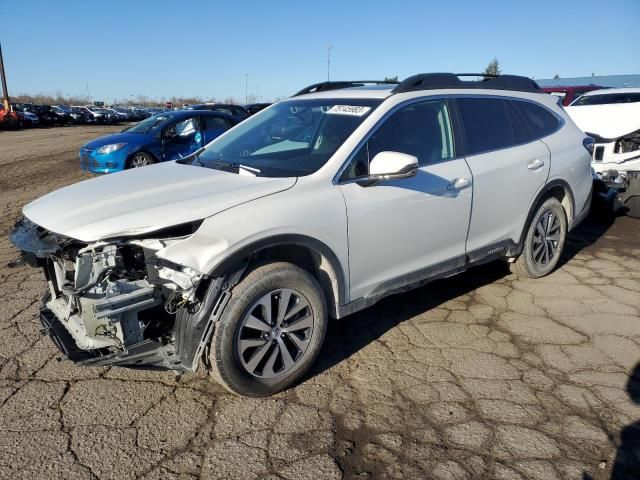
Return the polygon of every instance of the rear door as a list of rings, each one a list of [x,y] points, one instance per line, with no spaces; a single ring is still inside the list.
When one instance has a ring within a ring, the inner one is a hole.
[[[227,131],[231,126],[229,120],[221,116],[218,116],[214,114],[204,115],[202,117],[204,141],[205,145],[219,136],[223,133]]]
[[[457,105],[464,132],[467,162],[473,175],[473,200],[472,213],[467,241],[467,251],[472,260],[496,253],[507,247],[510,240],[517,242],[524,226],[532,201],[546,182],[549,173],[550,151],[542,141],[535,140],[508,99],[489,97],[457,98]]]

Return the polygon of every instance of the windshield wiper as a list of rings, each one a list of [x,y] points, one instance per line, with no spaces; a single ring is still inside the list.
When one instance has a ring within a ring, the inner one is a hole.
[[[258,175],[261,173],[261,170],[254,167],[251,167],[243,165],[238,163],[238,164],[235,165],[240,169],[247,171],[257,176]]]
[[[221,167],[222,169],[226,169],[239,170],[237,171],[243,170],[257,176],[261,173],[260,169],[243,165],[237,162],[225,162],[220,160],[216,160],[205,163],[203,166],[214,166]],[[198,159],[199,164],[203,163]]]

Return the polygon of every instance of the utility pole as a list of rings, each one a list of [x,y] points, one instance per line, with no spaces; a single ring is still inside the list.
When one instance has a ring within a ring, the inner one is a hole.
[[[3,101],[5,112],[9,112],[10,108],[9,107],[9,97],[7,89],[6,78],[3,61],[1,45],[0,46],[0,76],[2,85]]]
[[[260,103],[260,87],[258,83],[257,86],[257,102]]]
[[[248,102],[248,73],[245,73],[245,104],[249,103]]]
[[[327,53],[327,81],[330,81],[330,61],[331,49],[333,49],[333,45],[329,44],[326,45]]]

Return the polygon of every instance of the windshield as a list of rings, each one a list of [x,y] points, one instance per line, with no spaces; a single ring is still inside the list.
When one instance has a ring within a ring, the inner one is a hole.
[[[629,92],[627,93],[611,93],[605,94],[583,95],[572,103],[572,106],[595,105],[612,104],[635,103],[640,102],[640,92]]]
[[[260,176],[279,177],[304,176],[313,173],[323,166],[335,152],[371,112],[380,104],[382,100],[360,99],[315,99],[284,101],[269,108],[244,121],[228,133],[208,145],[205,150],[192,160],[193,164],[211,168],[242,168]]]
[[[157,114],[159,115],[152,116],[130,127],[123,130],[123,132],[136,133],[146,133],[163,125],[164,125],[165,121],[171,118],[171,117],[167,115]]]

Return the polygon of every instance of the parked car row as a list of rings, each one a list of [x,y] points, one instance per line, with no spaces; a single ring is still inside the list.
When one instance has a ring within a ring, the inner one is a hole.
[[[116,124],[124,122],[136,122],[165,111],[165,109],[124,106],[117,106],[109,107],[89,105],[37,105],[30,103],[11,103],[12,115],[2,114],[7,119],[0,122],[0,128],[21,128],[41,126],[91,124]]]

